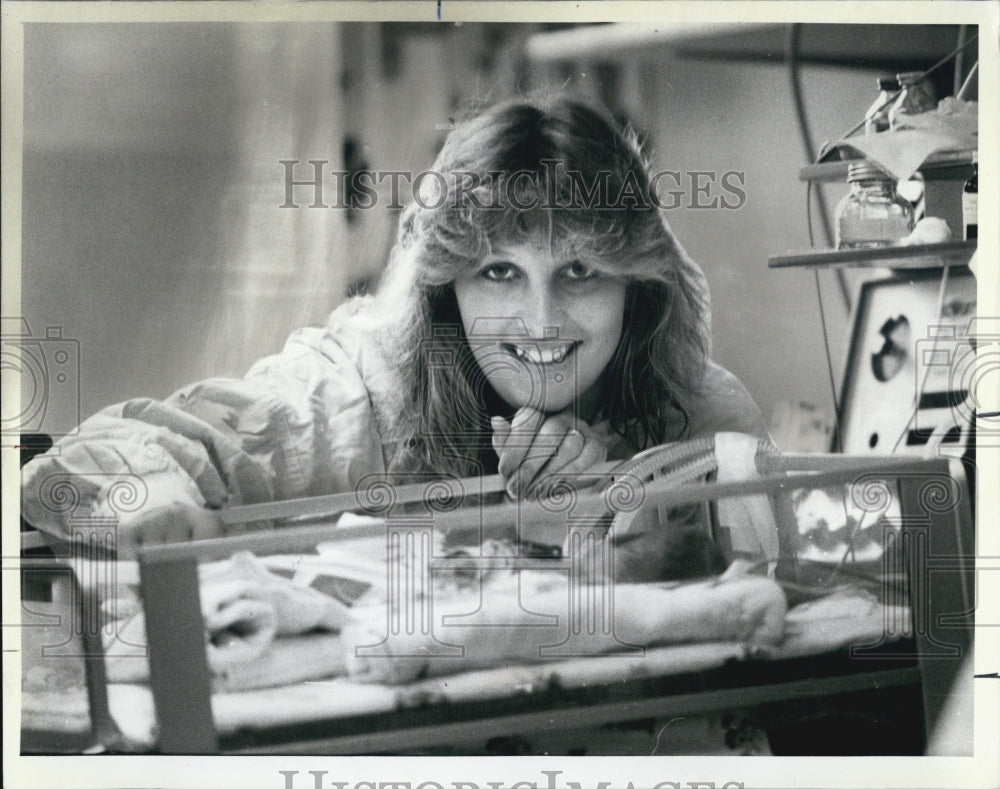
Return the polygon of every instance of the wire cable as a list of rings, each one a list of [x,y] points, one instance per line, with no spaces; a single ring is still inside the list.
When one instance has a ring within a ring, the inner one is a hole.
[[[789,82],[806,162],[814,161],[815,149],[806,111],[799,73],[799,42],[802,24],[791,24],[787,29],[785,45],[786,59],[788,64]],[[821,193],[817,190],[818,198],[818,208],[822,229],[827,247],[832,247],[834,242],[830,219]],[[851,305],[850,291],[843,272],[837,268],[835,275],[846,311],[850,311]],[[810,223],[810,244],[813,245]],[[809,202],[809,195],[807,191],[807,205]]]
[[[837,452],[842,453],[843,449],[840,427],[841,415],[830,349],[829,336],[823,303],[821,283],[817,271],[814,267],[813,272],[826,362],[831,396],[834,410],[834,426],[832,440],[832,444]],[[810,246],[814,246],[814,241],[812,229],[811,204],[810,196],[812,181],[807,182],[806,217]]]
[[[829,339],[818,272],[813,270],[819,312],[827,365],[828,378],[834,410],[834,424],[832,442],[838,453],[843,453],[843,448],[840,427],[841,416],[831,356],[829,349]]]
[[[955,56],[955,62],[953,82],[952,95],[958,96],[962,86],[962,79],[964,71],[964,44],[967,36],[968,26],[964,24],[959,27],[957,38],[957,46],[958,50]]]
[[[976,82],[978,74],[978,60],[970,70],[970,71],[957,94],[957,98],[964,100],[968,93],[972,85]]]

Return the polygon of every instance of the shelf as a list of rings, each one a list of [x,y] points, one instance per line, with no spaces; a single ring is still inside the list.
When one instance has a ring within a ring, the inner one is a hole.
[[[869,249],[821,249],[792,252],[771,256],[768,261],[768,268],[787,268],[884,267],[898,269],[934,268],[968,265],[977,245],[975,240],[931,244],[884,247]]]
[[[532,62],[585,61],[626,62],[647,55],[655,57],[666,50],[680,57],[692,59],[784,63],[789,25],[773,23],[654,23],[646,22],[587,25],[534,34],[527,40],[526,53]],[[905,25],[905,35],[899,25],[857,24],[806,24],[801,27],[798,59],[800,63],[830,65],[853,68],[879,69],[890,74],[927,68],[955,48],[959,25]]]
[[[943,151],[931,154],[919,169],[925,180],[966,180],[972,175],[974,151],[965,150],[961,151]],[[845,182],[850,162],[863,160],[860,154],[849,156],[851,152],[838,148],[833,153],[845,158],[822,162],[802,167],[799,171],[799,181],[832,181]]]

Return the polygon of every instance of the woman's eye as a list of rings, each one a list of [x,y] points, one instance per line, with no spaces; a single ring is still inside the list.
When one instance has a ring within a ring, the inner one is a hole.
[[[490,281],[506,281],[512,279],[516,276],[516,271],[512,265],[507,263],[492,263],[481,270],[481,276]]]
[[[565,267],[564,272],[565,276],[571,280],[581,281],[592,279],[598,276],[598,272],[595,268],[588,266],[580,261],[576,260],[570,263]]]

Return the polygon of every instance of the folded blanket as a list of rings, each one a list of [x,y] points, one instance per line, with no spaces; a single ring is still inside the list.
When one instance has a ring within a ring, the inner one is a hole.
[[[787,603],[779,585],[769,578],[749,576],[727,580],[715,579],[669,586],[632,584],[571,588],[564,579],[553,587],[551,582],[532,587],[507,580],[489,584],[480,593],[459,594],[444,600],[434,600],[430,632],[392,634],[390,618],[384,606],[357,611],[358,622],[346,626],[342,632],[348,675],[355,680],[394,684],[410,682],[421,677],[552,659],[626,651],[641,656],[641,648],[657,644],[733,641],[745,643],[751,651],[781,640]],[[469,614],[488,609],[489,617],[469,618]]]
[[[771,659],[785,659],[829,652],[844,648],[870,648],[912,635],[912,620],[909,606],[880,603],[875,595],[859,586],[849,586],[835,590],[829,595],[797,606],[790,611],[786,619],[784,638],[777,644],[764,646],[761,656]]]
[[[205,627],[207,659],[216,690],[237,690],[279,685],[340,672],[343,666],[342,647],[326,643],[320,650],[311,650],[288,638],[316,631],[338,632],[351,618],[350,610],[335,599],[308,587],[300,586],[269,571],[250,553],[238,553],[227,561],[203,565],[200,569],[200,598]],[[144,617],[141,610],[117,626],[113,638],[106,640],[106,668],[109,682],[147,682],[149,678],[148,662],[135,656],[135,644],[147,644]]]

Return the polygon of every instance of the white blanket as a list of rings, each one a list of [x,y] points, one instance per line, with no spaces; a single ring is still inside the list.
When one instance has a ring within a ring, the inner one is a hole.
[[[279,685],[337,673],[343,670],[343,650],[335,643],[325,642],[322,649],[304,645],[303,640],[292,638],[315,631],[338,632],[352,618],[349,609],[334,598],[271,572],[249,553],[238,553],[227,561],[203,565],[200,569],[200,602],[205,625],[205,645],[208,662],[216,690],[241,690]],[[109,682],[149,682],[148,661],[136,657],[134,646],[146,644],[144,613],[138,611],[116,627],[113,637],[106,640],[106,669]]]

